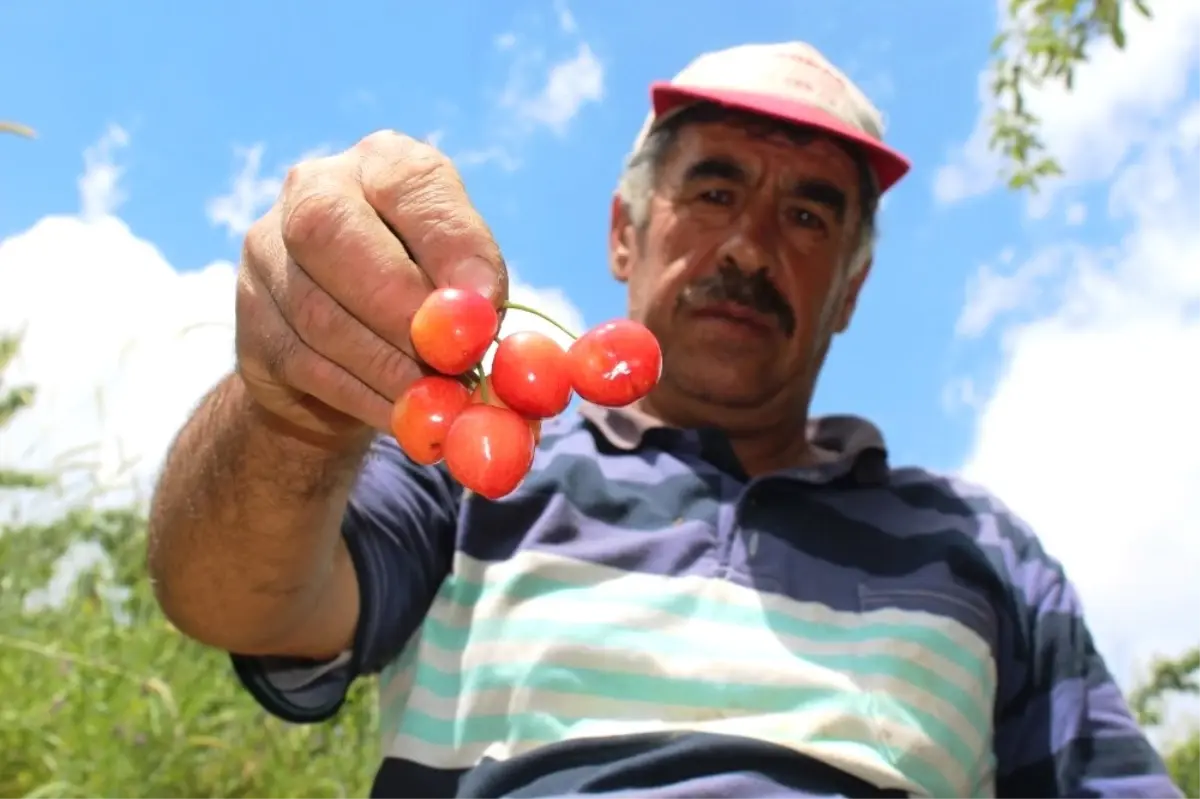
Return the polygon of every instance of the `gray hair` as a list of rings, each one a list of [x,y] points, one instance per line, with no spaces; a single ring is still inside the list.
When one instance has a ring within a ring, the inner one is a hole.
[[[640,148],[629,157],[618,184],[618,196],[626,208],[635,227],[643,231],[648,221],[650,200],[656,184],[659,170],[682,128],[689,123],[725,121],[732,121],[763,133],[782,134],[795,140],[811,141],[814,135],[812,130],[707,103],[700,103],[674,115],[651,131]],[[858,169],[861,206],[859,240],[850,256],[849,273],[852,278],[865,268],[873,255],[877,234],[876,217],[880,195],[878,179],[863,155],[853,148],[847,148]]]

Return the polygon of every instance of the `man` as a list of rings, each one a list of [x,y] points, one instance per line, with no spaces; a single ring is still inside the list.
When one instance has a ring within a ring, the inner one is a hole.
[[[808,404],[831,338],[846,329],[871,266],[875,208],[910,165],[881,141],[880,115],[858,89],[811,47],[795,44],[741,47],[705,55],[653,91],[653,107],[613,200],[609,257],[613,277],[628,285],[629,315],[651,327],[665,350],[661,383],[636,409],[589,407],[546,427],[533,471],[516,494],[494,503],[462,491],[441,468],[418,468],[385,436],[392,401],[421,373],[408,341],[408,320],[432,286],[469,285],[501,304],[507,292],[503,261],[450,163],[435,150],[394,133],[373,134],[345,153],[293,168],[276,205],[247,236],[237,295],[237,370],[206,397],[173,446],[154,500],[149,565],[164,612],[189,636],[231,652],[239,679],[266,709],[295,723],[318,722],[336,713],[352,679],[379,672],[383,758],[373,790],[379,796],[1178,796],[1094,648],[1073,588],[1030,531],[987,494],[918,469],[891,467],[880,431],[856,417],[807,418]]]

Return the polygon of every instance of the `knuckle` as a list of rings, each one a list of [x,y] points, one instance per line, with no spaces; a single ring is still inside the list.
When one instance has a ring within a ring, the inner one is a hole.
[[[382,129],[369,134],[359,141],[354,147],[363,154],[371,156],[382,155],[393,155],[404,152],[417,142],[408,136],[392,129]]]
[[[428,145],[421,144],[416,150],[408,168],[410,183],[417,189],[423,188],[430,191],[443,194],[449,191],[458,191],[463,185],[462,179],[452,160],[439,150]]]
[[[405,216],[413,222],[408,234],[408,241],[415,250],[427,252],[446,250],[444,254],[448,256],[462,248],[482,247],[490,251],[492,247],[492,235],[484,220],[463,192],[445,183],[427,185],[410,192],[404,199],[402,208]]]
[[[321,159],[307,159],[296,163],[289,167],[283,180],[280,193],[283,198],[303,193],[305,188],[314,182],[315,177],[320,174],[320,168],[318,164]]]
[[[428,142],[420,140],[394,130],[387,129],[374,132],[360,140],[353,149],[360,158],[386,165],[395,165],[401,170],[419,166],[430,168],[452,167],[452,162],[445,154]]]
[[[415,205],[411,211],[412,215],[422,221],[420,232],[414,236],[413,245],[418,248],[437,242],[453,242],[457,240],[472,240],[478,228],[473,215],[466,211],[455,207],[442,200],[429,200]]]
[[[311,186],[297,196],[288,206],[281,223],[282,236],[287,249],[317,250],[325,248],[336,239],[352,214],[351,202],[344,192],[325,184]]]
[[[462,194],[462,179],[450,158],[435,148],[425,143],[411,141],[402,154],[391,154],[386,158],[372,158],[363,167],[363,186],[369,200],[374,207],[403,208],[407,213],[412,205],[427,205],[435,198],[448,198]]]
[[[427,142],[414,142],[412,147],[411,158],[414,164],[430,171],[447,175],[457,179],[458,175],[457,170],[451,158],[438,148]]]

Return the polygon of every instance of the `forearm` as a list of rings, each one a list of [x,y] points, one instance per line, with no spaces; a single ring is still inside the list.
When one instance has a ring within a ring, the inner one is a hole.
[[[350,634],[354,621],[336,617],[358,609],[346,609],[353,593],[344,583],[354,579],[340,536],[340,523],[353,482],[368,442],[333,448],[299,438],[260,411],[237,376],[230,376],[213,389],[179,434],[167,458],[151,505],[148,566],[163,613],[183,632],[207,644],[233,651],[252,652],[276,649],[285,655],[290,632],[307,619],[311,636]]]

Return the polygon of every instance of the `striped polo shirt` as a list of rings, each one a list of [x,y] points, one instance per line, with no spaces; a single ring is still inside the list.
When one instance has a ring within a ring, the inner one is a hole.
[[[398,797],[606,795],[648,797],[897,796],[1178,796],[1159,757],[1138,728],[1092,641],[1073,587],[1030,530],[983,490],[918,468],[893,468],[879,431],[866,420],[842,415],[810,423],[809,436],[832,456],[819,466],[748,477],[721,431],[656,426],[634,412],[585,406],[546,425],[532,471],[517,492],[496,503],[463,491],[441,467],[416,467],[389,438],[378,438],[358,480],[342,527],[361,585],[361,615],[353,650],[328,664],[233,656],[241,681],[267,710],[290,722],[319,722],[337,713],[352,679],[378,673],[382,758],[372,794]]]

